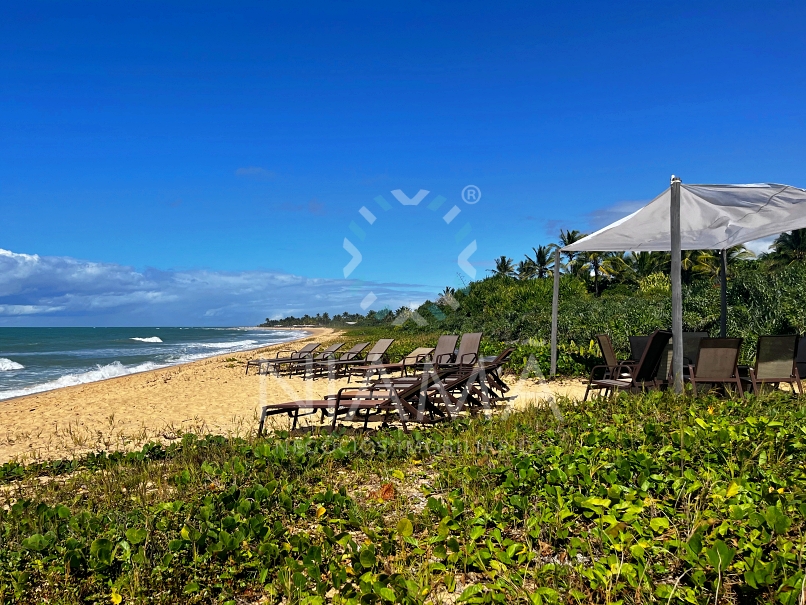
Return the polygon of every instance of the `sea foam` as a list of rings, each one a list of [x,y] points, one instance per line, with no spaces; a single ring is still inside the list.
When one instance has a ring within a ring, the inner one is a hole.
[[[66,387],[79,385],[151,370],[166,367],[152,362],[147,362],[132,366],[125,366],[118,361],[105,365],[97,365],[95,369],[80,373],[68,374],[48,382],[24,388],[6,391],[0,391],[0,399],[7,399]]]
[[[6,371],[19,370],[24,369],[24,366],[18,363],[6,358],[0,358],[0,371]]]
[[[235,341],[215,343],[198,343],[196,346],[215,349],[236,349],[248,347],[259,343],[255,340],[242,340],[240,341]]]
[[[129,339],[132,340],[147,343],[163,343],[162,339],[158,337],[154,336],[155,337],[147,337],[143,338],[139,337],[133,337]]]

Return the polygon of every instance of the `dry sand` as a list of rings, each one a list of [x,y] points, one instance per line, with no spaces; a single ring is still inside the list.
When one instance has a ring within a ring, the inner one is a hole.
[[[292,344],[286,343],[247,352],[232,353],[195,362],[32,395],[0,402],[3,410],[3,428],[0,432],[0,463],[14,459],[24,461],[76,456],[90,451],[132,449],[150,441],[170,442],[186,432],[247,436],[256,430],[260,408],[265,404],[300,399],[318,399],[347,385],[347,380],[305,380],[267,375],[245,374],[245,362],[250,359],[264,357],[276,349],[295,348],[309,341],[334,342],[338,335],[332,329],[308,329],[311,335]],[[578,397],[584,390],[579,381],[544,384],[524,381],[514,385],[513,394],[521,395],[515,402],[515,408],[529,401],[544,399],[550,394]],[[288,418],[275,415],[273,428],[288,428]]]

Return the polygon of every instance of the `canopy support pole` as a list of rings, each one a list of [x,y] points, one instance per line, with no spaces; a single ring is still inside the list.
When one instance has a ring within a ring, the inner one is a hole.
[[[553,377],[556,375],[557,361],[558,316],[559,287],[560,277],[560,249],[558,246],[555,251],[554,266],[553,294],[552,303],[551,345],[551,359],[550,376]]]
[[[721,258],[721,269],[720,273],[721,289],[721,305],[720,328],[720,338],[727,338],[727,250],[723,249],[720,254]]]
[[[682,327],[682,292],[681,269],[681,238],[680,215],[680,192],[681,180],[672,174],[671,183],[670,226],[671,234],[671,273],[672,303],[673,375],[673,386],[676,394],[682,394],[684,389],[683,378],[683,350]]]

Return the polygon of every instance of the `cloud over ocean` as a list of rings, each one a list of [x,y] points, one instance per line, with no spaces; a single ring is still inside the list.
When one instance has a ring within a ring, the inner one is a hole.
[[[140,270],[119,264],[87,261],[69,257],[22,254],[0,249],[0,325],[14,326],[85,325],[193,325],[197,326],[254,325],[265,318],[319,312],[361,311],[359,304],[370,290],[379,298],[374,308],[385,306],[395,308],[433,295],[417,284],[370,283],[341,279],[311,278],[273,271],[224,272],[204,270],[162,270],[151,268]]]

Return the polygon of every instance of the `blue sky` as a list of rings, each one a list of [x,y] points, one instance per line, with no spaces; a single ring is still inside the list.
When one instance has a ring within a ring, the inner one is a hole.
[[[664,3],[366,3],[180,3],[26,2],[0,6],[0,250],[0,325],[250,324],[290,312],[356,310],[369,291],[378,296],[374,308],[411,303],[469,278],[455,260],[472,240],[478,245],[470,260],[481,276],[501,253],[518,258],[538,244],[554,241],[559,228],[595,229],[661,192],[674,172],[686,182],[780,182],[806,188],[806,83],[805,4],[796,2]],[[345,236],[359,248],[363,262],[344,280]],[[419,206],[403,206],[390,193],[399,189],[410,198],[422,189],[430,192]],[[464,204],[460,191],[472,183],[483,193],[477,205]],[[372,227],[357,212],[363,206],[378,216]],[[462,211],[449,225],[441,218],[454,205]],[[440,194],[447,201],[435,212],[427,207]],[[373,199],[382,195],[393,208],[384,212]],[[363,241],[350,228],[351,220],[365,231]]]

